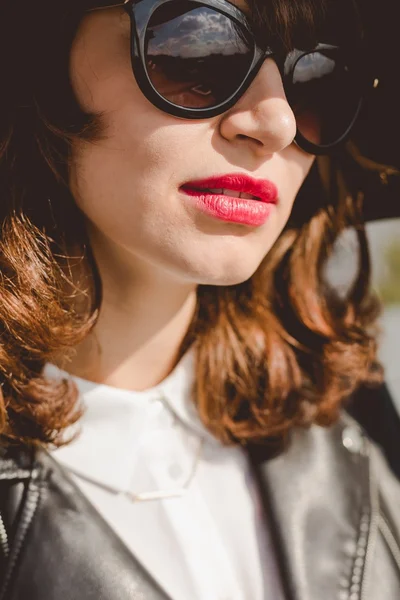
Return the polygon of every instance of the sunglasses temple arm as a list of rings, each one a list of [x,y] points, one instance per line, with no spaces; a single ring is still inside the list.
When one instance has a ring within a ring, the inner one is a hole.
[[[119,0],[115,0],[115,2],[112,1],[114,0],[95,0],[93,8],[89,9],[90,11],[94,11],[107,9],[125,6],[130,0],[124,0],[126,1],[122,2]]]

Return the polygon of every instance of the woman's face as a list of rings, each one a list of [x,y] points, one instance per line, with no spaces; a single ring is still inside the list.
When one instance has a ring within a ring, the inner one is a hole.
[[[100,142],[76,142],[73,152],[70,185],[77,203],[86,216],[90,235],[97,259],[110,268],[155,270],[183,282],[216,285],[228,285],[240,283],[252,275],[277,239],[288,219],[293,203],[314,159],[292,143],[296,129],[295,118],[286,100],[278,68],[272,60],[266,61],[250,87],[233,108],[219,116],[202,120],[186,120],[163,113],[145,98],[138,87],[132,72],[130,57],[130,24],[128,15],[119,8],[91,12],[82,21],[72,48],[71,59],[71,79],[78,99],[85,110],[102,115],[104,135]],[[209,214],[197,205],[196,198],[180,189],[186,183],[231,174],[248,175],[257,180],[267,180],[277,187],[277,203],[269,205],[269,217],[261,224],[240,223]]]

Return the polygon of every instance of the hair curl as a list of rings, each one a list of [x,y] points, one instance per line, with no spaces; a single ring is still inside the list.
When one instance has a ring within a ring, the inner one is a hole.
[[[329,424],[336,418],[341,405],[361,384],[377,382],[382,374],[376,359],[376,344],[373,327],[379,306],[369,290],[369,254],[361,213],[349,167],[349,156],[344,152],[331,161],[318,161],[298,196],[290,222],[255,274],[247,281],[230,287],[198,286],[197,312],[184,340],[177,361],[191,344],[196,348],[196,379],[194,397],[201,419],[213,434],[225,443],[253,441],[286,434],[294,425]],[[68,54],[83,8],[71,0],[66,10],[54,0],[24,3],[24,16],[21,20],[21,2],[3,0],[0,9],[0,55],[2,79],[0,134],[0,374],[3,396],[0,402],[0,430],[3,443],[61,444],[64,430],[81,416],[76,387],[67,382],[57,383],[42,376],[43,366],[61,353],[67,353],[88,335],[95,323],[101,301],[101,284],[86,236],[83,219],[68,190],[68,166],[71,144],[77,138],[93,139],[101,134],[98,118],[83,113],[74,97],[68,77]],[[261,33],[268,25],[269,33],[287,47],[297,39],[312,41],[317,23],[330,1],[303,0],[299,2],[275,0],[265,4],[258,0],[251,0],[250,5]],[[357,278],[343,299],[329,284],[323,271],[339,234],[348,226],[355,227],[358,239],[359,266]],[[78,261],[88,266],[88,278],[76,283],[71,274]]]

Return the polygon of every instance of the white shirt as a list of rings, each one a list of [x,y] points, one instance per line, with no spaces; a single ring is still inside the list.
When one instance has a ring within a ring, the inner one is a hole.
[[[54,458],[67,468],[80,488],[129,549],[173,600],[278,600],[283,597],[270,539],[264,524],[261,505],[245,452],[240,447],[226,447],[214,438],[200,422],[191,398],[193,379],[193,354],[189,351],[166,379],[154,388],[139,392],[129,391],[98,384],[74,377],[86,410],[80,422],[80,436],[69,445],[53,451]],[[138,494],[159,491],[177,493],[186,486],[186,491],[180,496],[146,501],[134,499]],[[71,376],[48,364],[44,370],[48,377]]]

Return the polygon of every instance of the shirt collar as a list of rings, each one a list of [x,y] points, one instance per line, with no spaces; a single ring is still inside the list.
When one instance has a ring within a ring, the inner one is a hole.
[[[95,482],[122,490],[126,489],[132,477],[131,466],[133,456],[138,443],[153,426],[158,414],[163,410],[163,418],[165,422],[165,406],[170,416],[196,436],[215,444],[217,441],[201,422],[193,401],[194,369],[195,354],[192,348],[182,358],[171,373],[158,385],[143,391],[129,391],[102,384],[94,383],[71,375],[51,364],[46,365],[44,373],[48,378],[71,378],[77,386],[84,409],[84,413],[78,424],[67,431],[67,436],[76,435],[75,439],[69,444],[54,451],[55,458],[70,470]]]

